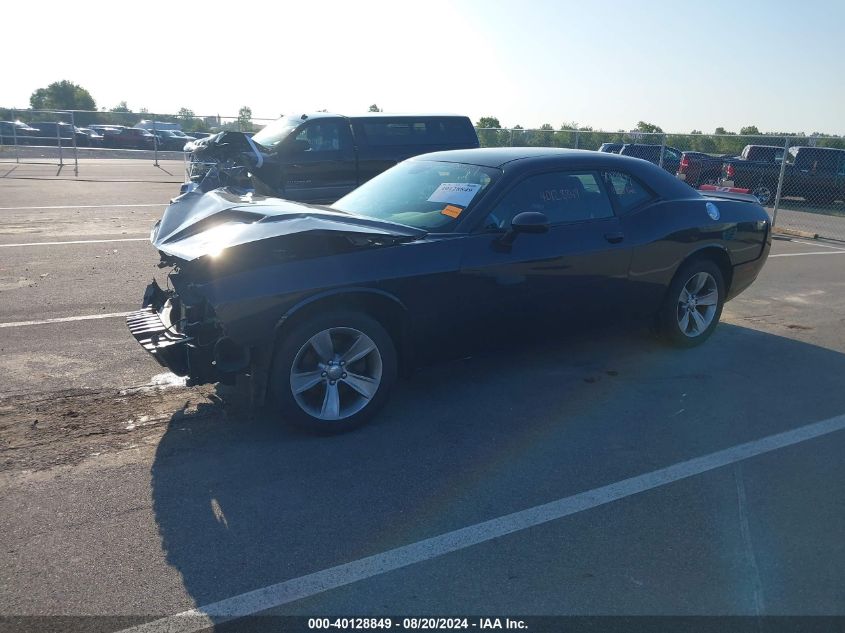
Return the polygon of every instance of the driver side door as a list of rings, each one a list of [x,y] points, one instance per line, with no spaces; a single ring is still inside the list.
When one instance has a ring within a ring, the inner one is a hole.
[[[315,119],[301,127],[295,137],[288,139],[281,153],[281,188],[286,199],[317,203],[330,203],[345,195],[357,186],[357,161],[349,124],[343,119]]]
[[[603,180],[597,171],[553,171],[527,175],[501,197],[488,214],[478,232],[467,239],[460,270],[462,280],[464,309],[476,323],[499,327],[508,322],[562,326],[569,321],[605,319],[620,314],[626,298],[627,280],[631,251]],[[524,211],[535,211],[545,214],[549,221],[549,231],[542,234],[519,234],[509,249],[499,248],[498,241],[508,229],[514,216]]]

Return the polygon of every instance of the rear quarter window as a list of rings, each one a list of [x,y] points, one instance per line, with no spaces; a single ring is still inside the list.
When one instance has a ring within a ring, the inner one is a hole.
[[[630,211],[646,203],[654,198],[654,194],[639,181],[627,173],[626,172],[605,172],[603,175],[607,188],[612,192],[621,211],[626,212]]]

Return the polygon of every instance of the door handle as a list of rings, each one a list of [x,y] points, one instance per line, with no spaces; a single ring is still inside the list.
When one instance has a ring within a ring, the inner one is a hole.
[[[604,236],[607,241],[612,244],[616,244],[622,242],[624,238],[624,234],[621,232],[611,232],[604,235]]]

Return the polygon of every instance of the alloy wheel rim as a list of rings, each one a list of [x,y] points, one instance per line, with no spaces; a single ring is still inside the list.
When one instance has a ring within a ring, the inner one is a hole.
[[[767,187],[763,185],[760,185],[752,191],[752,195],[753,195],[757,198],[759,203],[764,205],[770,201],[772,195],[771,190]]]
[[[700,335],[708,329],[714,320],[719,301],[718,288],[714,277],[706,272],[697,272],[684,285],[681,291],[677,306],[677,322],[680,330],[687,337],[694,338]]]
[[[303,411],[312,417],[329,422],[342,420],[359,412],[372,400],[379,388],[382,376],[382,357],[374,341],[360,330],[347,327],[334,327],[316,333],[301,347],[294,359],[290,374],[290,388],[296,402]]]

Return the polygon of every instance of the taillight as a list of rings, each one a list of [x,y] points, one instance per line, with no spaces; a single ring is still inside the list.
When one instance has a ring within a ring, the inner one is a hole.
[[[690,164],[688,157],[684,156],[683,155],[681,162],[680,161],[678,172],[681,173],[685,173],[688,168],[689,168]]]
[[[735,169],[733,165],[732,164],[728,164],[726,168],[726,177],[729,178],[734,178],[735,174]]]

